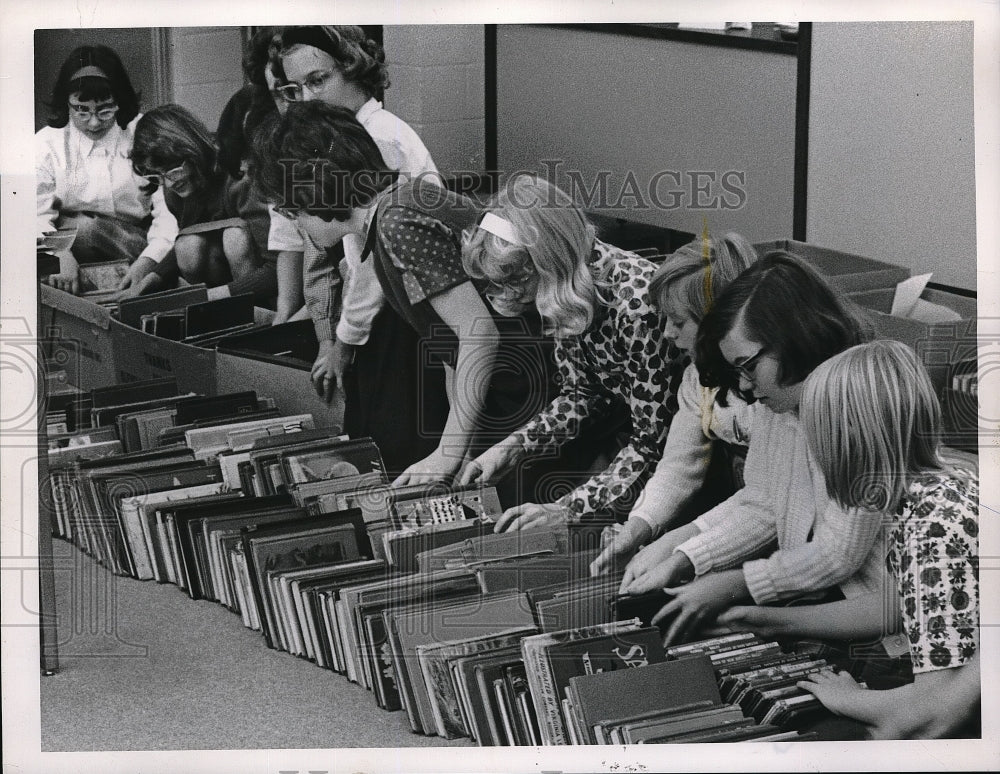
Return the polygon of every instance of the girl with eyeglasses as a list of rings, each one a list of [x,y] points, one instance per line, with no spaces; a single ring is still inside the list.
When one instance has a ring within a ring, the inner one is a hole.
[[[906,635],[913,680],[880,689],[862,672],[869,689],[862,687],[848,671],[815,675],[798,683],[836,713],[865,723],[875,739],[979,736],[979,496],[977,467],[943,450],[940,442],[941,410],[927,371],[910,348],[897,341],[880,340],[846,350],[818,366],[803,383],[800,414],[806,440],[825,478],[826,489],[836,504],[887,531],[886,549],[877,556],[891,569],[893,605],[886,605],[882,593],[819,605],[784,608],[738,606],[720,616],[722,626],[760,632],[765,636],[801,636],[872,642],[897,629]]]
[[[533,528],[570,522],[629,503],[662,456],[667,430],[677,407],[676,391],[688,357],[665,336],[662,320],[648,293],[657,266],[651,261],[598,240],[593,227],[566,193],[540,178],[519,175],[486,208],[490,226],[470,232],[462,251],[468,273],[489,283],[485,294],[496,312],[510,317],[535,309],[544,322],[546,333],[553,338],[560,388],[551,403],[473,461],[464,470],[461,483],[499,481],[532,457],[559,448],[572,438],[584,437],[589,424],[617,409],[627,414],[632,423],[627,443],[615,452],[610,464],[552,502],[523,502],[506,510],[496,526],[497,531]]]
[[[398,401],[366,404],[382,415],[375,424],[370,416],[360,418],[379,433],[371,433],[398,485],[443,481],[450,484],[467,459],[538,409],[550,392],[546,345],[524,319],[509,320],[491,312],[478,285],[463,267],[460,238],[464,230],[476,227],[482,208],[468,198],[421,179],[407,180],[388,167],[374,139],[351,110],[312,101],[292,104],[279,122],[256,138],[253,169],[269,199],[288,209],[311,242],[321,249],[331,249],[350,235],[362,242],[360,261],[370,268],[391,311],[411,329],[411,336],[395,343],[382,329],[371,332],[382,337],[379,362],[371,361],[371,378],[383,381],[383,397],[402,378],[407,389],[398,391]]]
[[[267,250],[268,210],[247,177],[236,179],[219,166],[217,146],[207,128],[185,108],[171,104],[158,107],[143,116],[136,128],[131,158],[135,173],[145,178],[147,191],[162,190],[165,202],[176,218],[180,229],[172,254],[131,290],[140,293],[163,286],[177,271],[189,283],[206,283],[209,299],[244,293],[254,293],[261,305],[271,304],[277,291],[277,280],[274,260]]]
[[[696,364],[687,366],[678,394],[678,411],[671,423],[663,456],[620,531],[612,531],[609,542],[591,566],[592,574],[607,572],[618,557],[624,557],[670,528],[684,523],[732,494],[737,478],[730,466],[737,464],[748,442],[756,406],[732,391],[702,386]],[[693,352],[699,324],[728,284],[758,259],[756,251],[748,240],[736,232],[713,238],[706,233],[665,258],[650,283],[650,296],[665,322],[665,334],[682,352]],[[728,452],[736,446],[742,451],[734,455]]]
[[[778,250],[761,258],[728,286],[698,327],[695,360],[703,385],[739,391],[761,404],[754,418],[744,471],[745,486],[724,502],[642,549],[626,567],[620,593],[636,594],[666,587],[673,597],[653,620],[669,622],[667,642],[679,642],[694,637],[700,627],[713,624],[718,614],[733,604],[752,599],[757,604],[781,602],[817,592],[854,597],[878,590],[883,580],[878,550],[873,550],[881,525],[839,505],[828,495],[823,473],[812,455],[797,414],[804,380],[821,362],[870,337],[870,329],[858,311],[803,260]]]
[[[139,98],[117,54],[104,45],[78,47],[67,57],[60,69],[51,95],[49,125],[36,133],[37,230],[40,235],[59,229],[76,229],[72,247],[60,253],[60,272],[47,280],[55,287],[74,293],[79,289],[79,262],[127,260],[131,265],[123,286],[137,282],[169,254],[178,228],[160,193],[142,191],[142,180],[134,174],[129,159],[139,115]]]

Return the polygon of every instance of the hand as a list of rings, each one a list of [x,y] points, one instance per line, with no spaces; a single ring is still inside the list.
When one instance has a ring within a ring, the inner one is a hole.
[[[613,535],[608,543],[603,547],[601,552],[590,565],[590,572],[592,576],[600,575],[609,571],[617,558],[637,548],[648,541],[652,534],[652,527],[641,518],[631,518],[625,522],[620,531]]]
[[[457,481],[458,486],[467,486],[475,483],[492,484],[504,476],[513,466],[519,458],[521,451],[520,445],[515,443],[501,443],[492,447],[478,457],[465,465]]]
[[[626,567],[619,592],[632,594],[674,584],[686,578],[679,573],[688,569],[680,564],[681,559],[675,559],[673,564],[669,568],[664,566],[674,554],[676,548],[697,533],[697,528],[689,524],[667,533],[639,551]],[[680,554],[685,562],[690,563],[685,555]],[[654,577],[646,578],[650,573],[656,573]]]
[[[663,589],[675,599],[667,603],[650,621],[655,625],[671,616],[675,616],[664,638],[664,646],[693,640],[701,627],[712,624],[721,612],[743,598],[748,594],[741,569],[719,572],[709,572],[682,586]]]
[[[328,339],[320,341],[318,354],[311,370],[311,379],[316,392],[326,403],[330,403],[335,389],[338,385],[334,363],[335,354],[335,341]]]
[[[718,631],[713,631],[712,636],[720,635],[725,633],[747,631],[755,633],[766,640],[781,636],[785,633],[778,620],[784,608],[779,608],[751,605],[738,605],[730,608],[719,615],[717,621]]]
[[[860,692],[867,690],[847,672],[834,673],[833,671],[824,670],[809,675],[808,678],[797,682],[797,686],[814,695],[826,707],[836,714],[852,716],[851,710],[856,707]]]
[[[570,516],[570,511],[563,506],[556,504],[546,504],[524,503],[524,504],[507,509],[497,522],[494,529],[496,533],[515,530],[540,528],[568,523]]]
[[[50,275],[47,279],[48,284],[56,288],[75,295],[79,292],[79,265],[72,253],[66,251],[58,253],[60,264],[60,270],[58,274]]]
[[[118,293],[117,300],[132,298],[156,290],[163,280],[154,272],[147,274],[137,281],[129,285]]]
[[[391,483],[393,487],[413,484],[428,483],[438,481],[450,481],[457,470],[462,461],[445,454],[438,448],[422,460],[412,464]]]

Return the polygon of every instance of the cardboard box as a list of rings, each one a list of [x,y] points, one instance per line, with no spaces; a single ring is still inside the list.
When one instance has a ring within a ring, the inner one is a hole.
[[[319,348],[311,320],[303,320],[275,326],[267,330],[232,335],[219,342],[216,353],[217,389],[222,393],[254,388],[261,397],[271,397],[282,414],[312,414],[317,428],[329,429],[337,433],[342,431],[344,414],[343,395],[335,392],[334,401],[328,405],[315,392],[310,377],[310,370]]]
[[[978,352],[977,329],[977,299],[940,289],[926,288],[919,298],[927,302],[942,305],[958,313],[962,319],[952,322],[929,323],[889,314],[893,302],[894,288],[851,293],[847,295],[869,313],[877,337],[894,339],[911,346],[927,370],[942,403],[944,442],[959,449],[974,450],[978,447],[978,402],[975,396],[960,394],[952,389],[952,376],[961,363],[977,360]]]
[[[113,321],[110,310],[91,301],[43,284],[40,288],[40,337],[43,341],[43,351],[53,367],[66,371],[67,382],[84,391],[114,384],[117,378],[116,355],[110,329]]]
[[[907,268],[890,263],[860,256],[796,240],[776,240],[753,244],[760,256],[772,250],[785,250],[802,258],[810,263],[828,279],[833,286],[845,293],[883,288],[893,288],[900,282],[910,277],[911,271]]]
[[[193,392],[203,395],[217,395],[216,364],[216,351],[153,336],[112,319],[109,325],[114,346],[116,367],[115,382],[120,383],[154,378],[175,377],[180,392]]]

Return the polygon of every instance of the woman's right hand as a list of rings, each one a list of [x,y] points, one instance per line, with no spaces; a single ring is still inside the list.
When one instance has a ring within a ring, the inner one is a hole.
[[[485,484],[492,484],[504,476],[511,469],[518,459],[521,448],[518,444],[502,443],[492,447],[475,459],[465,464],[457,481],[457,486],[467,486],[478,483]]]
[[[79,266],[74,256],[69,251],[65,251],[58,254],[60,265],[60,269],[59,273],[48,277],[48,284],[58,289],[76,295],[79,291]]]
[[[648,541],[652,534],[652,528],[647,522],[640,518],[629,518],[617,533],[612,536],[601,552],[593,561],[590,566],[590,572],[592,576],[602,575],[610,570],[616,558],[623,554],[627,554]]]
[[[641,549],[627,566],[620,586],[619,594],[637,594],[657,588],[676,585],[690,566],[690,562],[684,554],[674,554],[675,549],[699,532],[697,528],[689,524],[668,532],[657,540]]]
[[[331,402],[335,389],[344,390],[344,374],[353,357],[353,346],[335,340],[326,339],[320,342],[319,351],[311,370],[311,379],[318,395],[327,403]]]

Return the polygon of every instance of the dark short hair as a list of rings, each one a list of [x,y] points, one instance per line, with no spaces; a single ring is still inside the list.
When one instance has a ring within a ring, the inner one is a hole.
[[[116,121],[123,129],[139,114],[140,96],[133,87],[130,79],[118,55],[109,47],[102,45],[84,45],[73,50],[60,68],[48,106],[50,110],[48,125],[57,128],[65,127],[69,120],[68,100],[71,95],[79,94],[81,101],[97,101],[113,99],[118,106]],[[107,78],[89,75],[73,79],[75,73],[87,66],[94,66],[104,72]]]
[[[378,194],[397,179],[399,173],[388,168],[375,142],[349,109],[314,101],[291,104],[284,116],[273,115],[254,137],[251,175],[262,197],[280,206],[296,208],[327,220],[347,220],[354,208],[368,206]]]
[[[280,50],[281,44],[280,33],[281,27],[266,26],[258,29],[245,46],[242,62],[242,66],[246,79],[252,84],[266,88],[265,70],[268,63]]]
[[[741,318],[748,338],[767,347],[780,364],[779,382],[784,385],[800,383],[822,362],[856,344],[863,343],[871,338],[871,328],[856,305],[829,285],[822,275],[800,257],[786,251],[772,251],[741,273],[722,293],[700,324],[696,342],[696,363],[703,386],[738,389],[738,381],[719,350],[719,343]]]
[[[204,124],[185,108],[175,104],[168,104],[155,108],[142,116],[136,126],[130,158],[133,168],[137,174],[144,174],[153,169],[169,169],[188,162],[192,169],[192,181],[195,188],[202,188],[216,172],[217,152],[212,136]],[[155,190],[156,184],[150,184],[147,191]]]
[[[281,51],[275,62],[275,73],[284,79],[284,71],[280,61],[280,55],[299,45],[311,46],[327,53],[335,60],[345,80],[358,86],[371,98],[389,86],[384,49],[378,42],[369,38],[361,27],[353,25],[323,25],[319,26],[291,26],[281,29]]]
[[[277,109],[267,88],[251,83],[246,85],[232,96],[223,109],[216,132],[215,138],[218,149],[218,164],[237,180],[243,177],[242,163],[249,158],[253,136],[269,115],[277,113]]]

